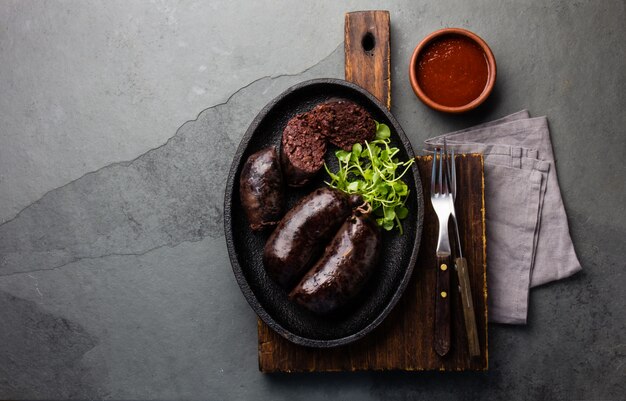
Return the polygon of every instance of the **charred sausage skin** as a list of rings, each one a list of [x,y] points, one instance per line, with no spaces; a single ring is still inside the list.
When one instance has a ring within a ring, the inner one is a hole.
[[[300,200],[283,218],[268,239],[264,248],[263,261],[266,271],[271,278],[284,288],[288,290],[301,279],[304,274],[311,266],[341,225],[350,214],[356,200],[340,191],[325,187],[318,189]]]
[[[289,298],[317,314],[328,314],[347,304],[361,290],[377,264],[381,249],[380,231],[376,223],[366,216],[353,215],[349,217],[341,227],[331,242],[326,248],[323,256],[310,270],[289,294]]]
[[[252,230],[258,231],[267,226],[276,225],[282,216],[284,207],[284,188],[279,159],[277,155],[276,147],[272,146],[261,150],[251,155],[243,166],[240,178],[240,199]]]

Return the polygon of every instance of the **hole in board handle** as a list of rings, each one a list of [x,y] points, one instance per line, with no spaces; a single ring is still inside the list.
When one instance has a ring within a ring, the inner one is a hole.
[[[375,39],[374,35],[370,32],[368,32],[363,36],[362,41],[362,47],[365,52],[370,52],[374,49],[376,42],[375,44]]]

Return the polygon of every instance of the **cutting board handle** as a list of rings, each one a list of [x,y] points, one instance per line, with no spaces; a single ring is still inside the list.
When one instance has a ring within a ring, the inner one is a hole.
[[[377,98],[390,110],[391,104],[390,48],[390,15],[388,11],[378,10],[374,11],[362,11],[346,13],[345,18],[345,76],[346,80],[356,84],[367,90]]]

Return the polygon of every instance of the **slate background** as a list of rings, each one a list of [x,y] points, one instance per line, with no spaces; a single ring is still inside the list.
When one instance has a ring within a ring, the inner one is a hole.
[[[626,400],[625,210],[626,92],[626,4],[622,1],[474,1],[318,2],[260,1],[43,2],[1,0],[0,5],[0,325],[0,399],[49,399],[53,398],[298,400],[345,399],[428,400],[451,399],[555,399]],[[524,327],[490,326],[490,370],[485,373],[359,373],[260,375],[256,358],[256,319],[237,287],[229,264],[223,233],[223,193],[228,166],[246,127],[265,103],[294,83],[317,77],[343,77],[343,13],[363,9],[390,9],[392,25],[392,111],[417,149],[424,139],[527,108],[535,116],[548,115],[559,176],[575,245],[585,270],[572,278],[532,290],[528,325]],[[489,102],[470,114],[449,117],[429,110],[413,96],[406,72],[414,45],[429,32],[447,26],[461,26],[477,32],[490,44],[498,62],[498,82]]]

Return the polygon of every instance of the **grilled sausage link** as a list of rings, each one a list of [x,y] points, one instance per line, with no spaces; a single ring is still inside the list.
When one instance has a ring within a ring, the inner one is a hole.
[[[243,166],[240,178],[240,199],[252,230],[260,230],[266,226],[276,225],[282,216],[284,207],[284,188],[282,174],[280,168],[280,162],[277,155],[276,148],[272,146],[261,150],[251,155]]]
[[[349,197],[342,192],[327,187],[318,189],[302,199],[285,215],[267,241],[264,249],[263,260],[266,271],[271,278],[284,288],[288,290],[299,280],[313,263],[344,221],[351,213],[351,208],[358,203],[354,197]]]
[[[347,304],[361,290],[377,264],[381,247],[380,232],[375,222],[365,216],[352,215],[348,218],[337,233],[330,244],[326,248],[323,256],[302,279],[291,292],[289,298],[294,301],[317,314],[328,314]]]

